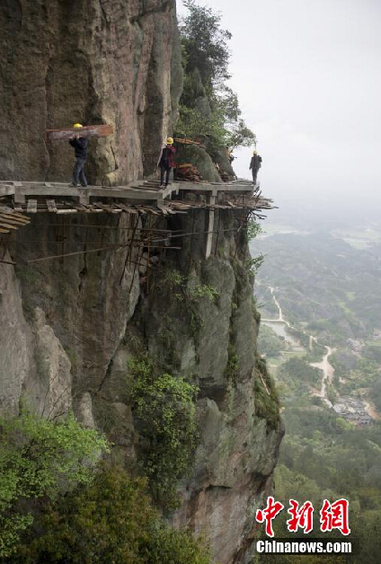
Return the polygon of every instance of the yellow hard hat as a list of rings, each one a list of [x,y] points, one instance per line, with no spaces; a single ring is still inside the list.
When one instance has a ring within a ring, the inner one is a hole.
[[[167,143],[168,145],[172,145],[174,141],[172,137],[168,137],[167,139]]]
[[[83,125],[79,123],[75,123],[73,126],[73,128],[78,129],[83,128]]]
[[[257,155],[257,151],[255,149],[253,152],[253,155]]]

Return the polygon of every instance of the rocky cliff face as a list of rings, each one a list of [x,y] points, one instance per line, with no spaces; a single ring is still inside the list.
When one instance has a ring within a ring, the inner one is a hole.
[[[5,260],[13,259],[18,265],[0,264],[1,293],[0,370],[1,407],[16,414],[21,396],[50,418],[72,407],[84,424],[105,430],[115,445],[116,457],[129,466],[134,466],[139,435],[129,401],[132,382],[128,362],[143,347],[154,360],[157,372],[183,376],[200,387],[198,409],[201,437],[192,474],[182,485],[182,506],[172,519],[176,526],[187,525],[209,538],[215,561],[220,563],[245,562],[252,532],[254,511],[264,493],[270,491],[272,474],[282,433],[275,403],[256,356],[257,315],[252,301],[252,282],[246,268],[247,248],[233,230],[236,219],[233,211],[220,211],[217,220],[219,232],[214,241],[212,257],[205,261],[205,211],[199,210],[192,215],[164,219],[155,227],[196,234],[192,237],[172,238],[171,245],[181,248],[156,255],[152,270],[136,266],[143,249],[136,245],[130,255],[127,245],[129,241],[129,216],[66,219],[59,222],[47,215],[40,215],[1,246]],[[27,264],[27,260],[57,254],[65,247],[66,251],[97,248],[100,243],[110,250]],[[185,295],[179,295],[178,280],[187,285]],[[198,291],[199,287],[211,289],[214,297]],[[139,227],[148,228],[148,220],[140,219]],[[198,296],[188,303],[187,295]]]
[[[70,217],[37,213],[30,226],[0,240],[1,261],[15,261],[17,266],[0,262],[0,411],[17,414],[21,397],[46,416],[53,417],[72,408],[84,424],[104,430],[115,444],[115,455],[128,466],[135,464],[139,432],[128,400],[131,383],[128,362],[142,346],[155,361],[157,371],[185,377],[200,387],[198,403],[201,437],[192,474],[181,485],[183,503],[171,520],[175,526],[187,525],[209,538],[215,561],[222,564],[247,562],[253,529],[253,511],[269,488],[282,433],[271,387],[255,353],[259,319],[252,302],[252,280],[247,271],[248,248],[241,235],[233,231],[238,218],[231,209],[218,211],[212,256],[205,261],[207,212],[200,209],[189,214],[159,219],[154,228],[195,234],[180,238],[172,237],[170,245],[180,249],[154,253],[153,268],[147,270],[143,264],[148,252],[142,241],[143,230],[152,227],[152,219],[125,214]],[[0,5],[0,29],[5,30],[0,39],[0,178],[64,180],[70,172],[73,155],[66,144],[49,147],[44,144],[44,128],[66,126],[75,121],[113,123],[116,132],[113,138],[92,143],[89,171],[93,182],[123,182],[153,171],[160,145],[174,118],[181,87],[180,56],[174,2],[159,0],[86,0],[78,1],[38,0],[34,3],[8,0]],[[28,264],[31,259],[97,249],[102,250]],[[176,286],[180,278],[186,286],[186,294],[180,297]],[[213,289],[212,299],[204,292],[196,292],[201,287]],[[189,304],[187,295],[199,296]],[[130,246],[134,227],[136,241]]]
[[[72,151],[67,143],[44,144],[45,128],[69,127],[76,121],[86,124],[107,123],[114,125],[115,136],[92,143],[90,154],[90,180],[94,183],[122,183],[152,172],[155,168],[162,142],[170,130],[177,111],[177,101],[181,92],[182,78],[179,43],[174,0],[126,0],[119,2],[112,0],[5,0],[0,7],[0,178],[7,179],[49,180],[70,181]]]

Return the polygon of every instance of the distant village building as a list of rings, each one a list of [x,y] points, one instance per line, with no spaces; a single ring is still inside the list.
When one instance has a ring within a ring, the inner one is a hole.
[[[347,343],[350,349],[355,352],[357,353],[361,352],[362,349],[364,345],[360,342],[357,340],[349,338],[348,340],[347,338]]]
[[[347,397],[343,397],[336,403],[333,406],[334,411],[341,417],[342,417],[349,422],[353,423],[358,426],[368,426],[373,423],[373,419],[366,411],[364,403],[359,399],[352,398],[348,396]]]

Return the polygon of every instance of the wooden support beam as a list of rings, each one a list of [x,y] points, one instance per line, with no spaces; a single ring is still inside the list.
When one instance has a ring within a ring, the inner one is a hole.
[[[49,141],[64,140],[68,140],[74,136],[80,134],[81,137],[88,138],[93,137],[97,138],[110,136],[114,133],[112,125],[95,125],[93,126],[85,126],[80,129],[69,128],[63,129],[50,129],[46,130],[46,139]]]
[[[208,232],[207,234],[206,255],[206,260],[210,257],[212,249],[213,237],[214,223],[215,213],[214,208],[210,208],[209,211]],[[216,202],[216,195],[213,194],[208,197],[208,203],[210,206],[214,206]]]
[[[57,208],[54,199],[48,199],[47,201],[46,199],[47,208],[48,206],[48,211],[51,213],[57,213]]]
[[[28,199],[27,206],[27,213],[36,213],[37,211],[37,200],[33,199]]]

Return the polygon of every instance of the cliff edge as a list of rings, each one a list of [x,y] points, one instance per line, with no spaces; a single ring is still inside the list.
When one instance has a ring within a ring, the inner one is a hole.
[[[169,516],[174,527],[188,526],[208,539],[214,560],[222,564],[248,562],[254,531],[254,511],[271,487],[282,431],[275,392],[255,348],[260,319],[253,301],[253,277],[248,267],[250,260],[245,230],[240,228],[246,217],[236,210],[223,209],[216,211],[212,256],[205,260],[207,210],[197,209],[185,214],[155,217],[142,214],[57,216],[49,213],[35,214],[30,225],[1,238],[0,287],[0,411],[17,414],[22,398],[45,416],[53,417],[72,409],[84,425],[104,430],[114,444],[114,456],[127,467],[136,468],[139,461],[140,430],[130,401],[133,382],[132,361],[144,353],[153,361],[155,373],[182,377],[199,387],[197,407],[200,437],[191,474],[180,483],[181,507]],[[47,145],[43,139],[46,127],[64,127],[78,120],[87,123],[111,123],[116,131],[113,138],[91,142],[89,173],[92,183],[121,183],[153,173],[162,141],[175,122],[182,81],[175,1],[169,0],[126,1],[96,0],[69,2],[61,0],[5,1],[0,8],[0,29],[5,30],[0,40],[0,178],[10,180],[64,180],[71,176],[72,154],[69,145]],[[144,239],[150,229],[168,239],[168,249],[158,250]],[[61,255],[73,251],[76,255],[32,263],[32,259]]]

